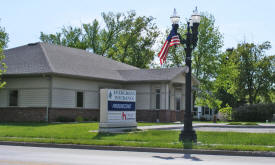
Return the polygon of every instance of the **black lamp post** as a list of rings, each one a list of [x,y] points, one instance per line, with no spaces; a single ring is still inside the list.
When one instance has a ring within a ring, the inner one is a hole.
[[[192,86],[191,81],[191,72],[192,74],[191,65],[191,54],[193,50],[197,45],[198,37],[198,29],[200,21],[200,15],[198,14],[197,7],[196,7],[191,17],[187,23],[187,28],[186,39],[183,39],[177,31],[178,27],[179,27],[178,23],[180,18],[177,14],[175,8],[174,11],[174,15],[170,17],[173,24],[172,27],[175,28],[176,32],[178,35],[180,39],[180,43],[185,45],[186,58],[185,60],[187,68],[188,68],[186,74],[185,73],[186,78],[185,99],[185,103],[184,122],[184,127],[179,137],[179,140],[184,142],[184,144],[192,143],[197,141],[197,137],[192,125],[192,119],[191,108],[192,110],[191,104],[192,106],[191,99],[192,96],[191,93]]]

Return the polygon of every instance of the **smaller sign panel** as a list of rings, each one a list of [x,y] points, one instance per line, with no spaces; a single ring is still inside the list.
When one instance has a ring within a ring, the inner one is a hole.
[[[114,101],[108,101],[108,111],[135,111],[135,102],[130,102]]]
[[[132,102],[136,102],[136,91],[134,90],[129,90],[113,89],[108,89],[108,101],[121,101]]]
[[[131,122],[136,122],[136,113],[132,111],[117,111],[119,112],[112,111],[110,112],[109,110],[108,117],[108,122],[115,123]]]

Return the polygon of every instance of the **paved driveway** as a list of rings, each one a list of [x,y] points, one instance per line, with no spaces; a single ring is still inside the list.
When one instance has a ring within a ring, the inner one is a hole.
[[[255,126],[248,126],[232,125],[228,125],[225,123],[194,123],[193,126],[196,131],[205,131],[224,132],[239,132],[258,133],[275,133],[275,124],[262,124]],[[176,124],[174,125],[164,125],[146,126],[142,126],[137,128],[145,130],[151,129],[166,130],[180,130],[182,129],[184,125],[182,124]]]
[[[197,131],[205,131],[222,132],[239,132],[256,133],[275,133],[275,128],[236,128],[220,127],[195,127],[194,129]]]

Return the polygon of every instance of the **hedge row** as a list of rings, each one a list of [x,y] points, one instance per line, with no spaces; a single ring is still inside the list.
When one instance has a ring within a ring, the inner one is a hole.
[[[235,121],[239,121],[256,122],[265,122],[266,120],[270,121],[273,120],[273,114],[275,114],[275,105],[274,103],[272,104],[263,104],[247,105],[232,109],[232,119]]]

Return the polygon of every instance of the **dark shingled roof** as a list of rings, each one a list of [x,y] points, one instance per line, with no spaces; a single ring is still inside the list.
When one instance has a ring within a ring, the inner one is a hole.
[[[7,72],[3,75],[46,74],[58,74],[91,78],[110,80],[123,81],[160,81],[171,80],[180,73],[186,69],[182,68],[156,69],[141,69],[101,56],[80,49],[72,48],[61,46],[38,42],[10,49],[3,51],[6,57],[4,61],[8,67]]]

